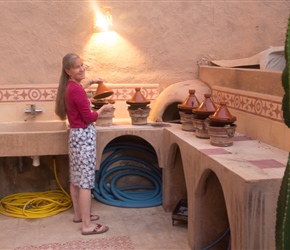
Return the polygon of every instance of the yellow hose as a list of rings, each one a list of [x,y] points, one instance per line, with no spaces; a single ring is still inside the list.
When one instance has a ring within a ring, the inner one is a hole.
[[[9,195],[3,198],[0,202],[0,213],[8,216],[20,218],[31,218],[31,219],[48,217],[59,213],[63,211],[67,210],[72,207],[72,203],[70,195],[64,190],[59,181],[56,172],[56,162],[54,158],[54,174],[60,190],[52,190],[44,192],[27,192],[16,194]]]

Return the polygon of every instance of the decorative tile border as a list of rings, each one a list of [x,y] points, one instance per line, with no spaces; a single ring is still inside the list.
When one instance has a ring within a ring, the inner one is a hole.
[[[51,102],[55,100],[57,92],[57,87],[46,86],[40,87],[20,87],[22,86],[16,87],[0,87],[0,102],[4,103],[17,102],[38,102],[47,101]],[[114,92],[113,96],[109,98],[116,100],[117,101],[122,101],[131,99],[135,92],[136,86],[130,85],[131,86],[121,85],[117,85],[111,84],[113,85],[108,85]],[[158,84],[152,84],[152,86],[148,86],[148,85],[141,88],[141,93],[147,100],[152,101],[157,99],[159,93]]]
[[[111,87],[114,92],[112,99],[118,101],[130,100],[131,99],[135,92],[135,87],[115,87]],[[159,94],[159,89],[153,86],[154,87],[143,87],[141,90],[142,95],[148,100],[151,101],[156,100]]]
[[[277,99],[280,99],[270,96],[268,100],[266,95],[257,94],[256,96],[244,93],[240,93],[241,91],[232,92],[227,90],[219,89],[213,89],[213,101],[218,104],[222,101],[227,101],[227,107],[262,117],[279,122],[284,122],[282,117],[282,102]]]
[[[46,101],[55,101],[57,90],[56,88],[40,87],[36,87],[38,88],[0,88],[0,102],[6,102],[4,103],[11,102],[24,102],[31,101],[35,102]]]

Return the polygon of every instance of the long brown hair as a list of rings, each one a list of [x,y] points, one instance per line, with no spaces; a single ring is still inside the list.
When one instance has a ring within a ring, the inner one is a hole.
[[[56,99],[55,113],[61,120],[65,120],[66,118],[66,106],[65,93],[67,85],[69,79],[69,75],[65,71],[70,69],[74,66],[76,59],[81,58],[76,54],[72,53],[68,53],[63,57],[62,64],[62,70],[59,82],[59,84]]]

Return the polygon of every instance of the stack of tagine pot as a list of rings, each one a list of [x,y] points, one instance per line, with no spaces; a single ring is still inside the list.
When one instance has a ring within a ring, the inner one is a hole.
[[[98,82],[98,86],[94,95],[93,98],[90,99],[93,106],[92,109],[98,110],[100,108],[104,105],[109,103],[114,105],[115,101],[114,100],[105,98],[112,96],[114,92],[109,88],[105,86],[103,82],[99,81],[101,82]],[[110,111],[102,112],[95,123],[96,126],[110,126],[112,123],[112,119],[114,116],[115,107],[114,109],[113,107],[112,111]]]
[[[227,110],[226,102],[222,101],[221,103],[220,101],[220,106],[216,111],[214,114],[209,116],[207,125],[208,133],[210,137],[210,143],[215,146],[219,146],[224,147],[233,145],[233,142],[236,126],[234,123],[236,121],[236,117],[231,115],[228,109]]]
[[[192,120],[193,118],[193,110],[199,107],[200,103],[196,96],[195,95],[195,90],[189,90],[189,95],[184,101],[182,104],[178,104],[178,108],[180,117],[180,121],[182,124],[182,130],[189,131],[195,131],[195,126],[194,128]]]
[[[194,115],[193,120],[192,118],[193,125],[195,128],[195,133],[196,137],[204,139],[206,139],[210,138],[208,132],[208,130],[206,124],[206,120],[208,117],[216,112],[217,108],[213,101],[211,99],[211,94],[207,93],[208,94],[204,94],[205,99],[202,101],[198,108],[192,110],[192,111]]]
[[[147,123],[147,118],[149,115],[150,110],[151,110],[149,106],[146,106],[150,104],[150,102],[143,96],[141,92],[141,88],[137,87],[139,88],[135,88],[135,92],[130,100],[129,100],[125,102],[129,105],[128,110],[131,120],[132,125],[146,125]]]

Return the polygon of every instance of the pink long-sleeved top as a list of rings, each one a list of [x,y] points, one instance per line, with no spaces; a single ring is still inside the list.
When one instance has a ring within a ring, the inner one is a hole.
[[[71,128],[87,128],[89,124],[97,120],[98,116],[98,112],[92,112],[90,108],[90,103],[88,99],[85,91],[82,86],[73,81],[69,81],[66,90],[66,97],[65,95],[66,102],[66,106],[67,114],[69,122]]]

